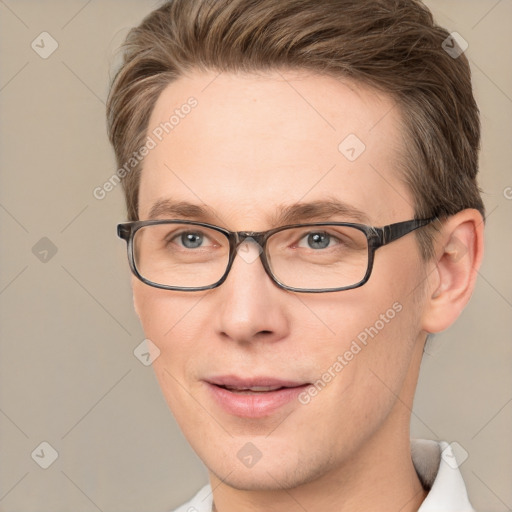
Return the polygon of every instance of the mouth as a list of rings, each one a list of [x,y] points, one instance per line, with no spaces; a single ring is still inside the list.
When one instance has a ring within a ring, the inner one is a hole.
[[[259,418],[272,415],[285,406],[294,402],[298,403],[297,396],[312,384],[303,382],[287,381],[264,377],[258,377],[249,379],[232,376],[209,378],[205,382],[217,406],[230,415],[246,418]]]
[[[284,389],[288,387],[284,386],[254,386],[247,388],[240,388],[232,386],[218,386],[235,393],[244,394],[264,393],[272,391],[276,391],[280,389]]]

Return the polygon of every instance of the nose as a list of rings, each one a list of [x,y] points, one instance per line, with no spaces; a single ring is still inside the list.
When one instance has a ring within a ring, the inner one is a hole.
[[[218,311],[216,328],[219,335],[240,343],[248,343],[264,340],[268,342],[277,341],[286,337],[289,331],[289,321],[286,311],[287,295],[291,293],[277,287],[266,273],[259,256],[262,250],[255,240],[248,238],[239,246],[230,272],[225,282],[217,289]]]

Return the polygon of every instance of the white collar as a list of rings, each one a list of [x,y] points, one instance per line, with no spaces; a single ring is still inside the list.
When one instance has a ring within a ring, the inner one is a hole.
[[[417,439],[412,439],[411,444],[411,451],[413,463],[420,479],[425,488],[429,489],[429,493],[417,512],[444,512],[448,510],[455,510],[459,512],[474,512],[468,498],[467,491],[454,454],[451,445],[443,441],[439,442]]]
[[[443,441],[439,442],[419,439],[411,439],[411,453],[414,466],[423,485],[429,492],[417,512],[446,512],[450,510],[461,512],[475,512],[469,501],[463,479],[455,459],[451,446]],[[210,485],[205,485],[191,500],[175,510],[174,512],[211,512],[213,497]]]

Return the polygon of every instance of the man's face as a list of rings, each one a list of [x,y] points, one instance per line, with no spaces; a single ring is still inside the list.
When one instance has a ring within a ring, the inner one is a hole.
[[[236,488],[255,489],[293,487],[352,464],[365,450],[376,449],[400,428],[403,441],[408,444],[409,405],[412,399],[424,337],[421,327],[421,285],[424,268],[413,233],[377,251],[372,276],[363,287],[340,292],[312,294],[291,292],[278,288],[266,274],[260,260],[237,256],[227,280],[218,288],[199,292],[165,291],[133,280],[134,301],[146,335],[162,351],[153,366],[167,402],[190,443],[213,474]],[[183,218],[208,222],[235,231],[262,231],[274,228],[278,212],[297,204],[337,200],[362,214],[320,214],[294,222],[348,221],[380,226],[413,218],[413,200],[397,172],[402,144],[398,110],[390,99],[360,86],[320,76],[285,72],[266,75],[194,74],[170,84],[156,103],[149,125],[148,134],[192,96],[198,103],[146,156],[141,177],[139,216],[144,221],[158,200],[204,206],[212,213],[206,217],[185,217],[161,208],[157,218]],[[229,391],[214,383],[242,388],[271,383],[298,388],[278,391]]]

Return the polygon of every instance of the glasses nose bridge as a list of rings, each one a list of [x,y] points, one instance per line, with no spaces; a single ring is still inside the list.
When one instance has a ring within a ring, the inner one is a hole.
[[[254,241],[260,246],[262,250],[264,249],[266,232],[243,231],[233,232],[234,238],[234,242],[235,242],[234,246],[235,250],[245,241],[248,239],[252,239]]]
[[[232,248],[233,254],[231,259],[232,263],[238,254],[240,245],[249,239],[254,243],[255,242],[258,246],[258,255],[255,257],[250,257],[249,260],[243,256],[241,257],[247,262],[252,262],[259,259],[265,271],[272,281],[276,281],[270,269],[267,259],[265,249],[266,240],[268,232],[242,231],[232,233],[234,243]]]

